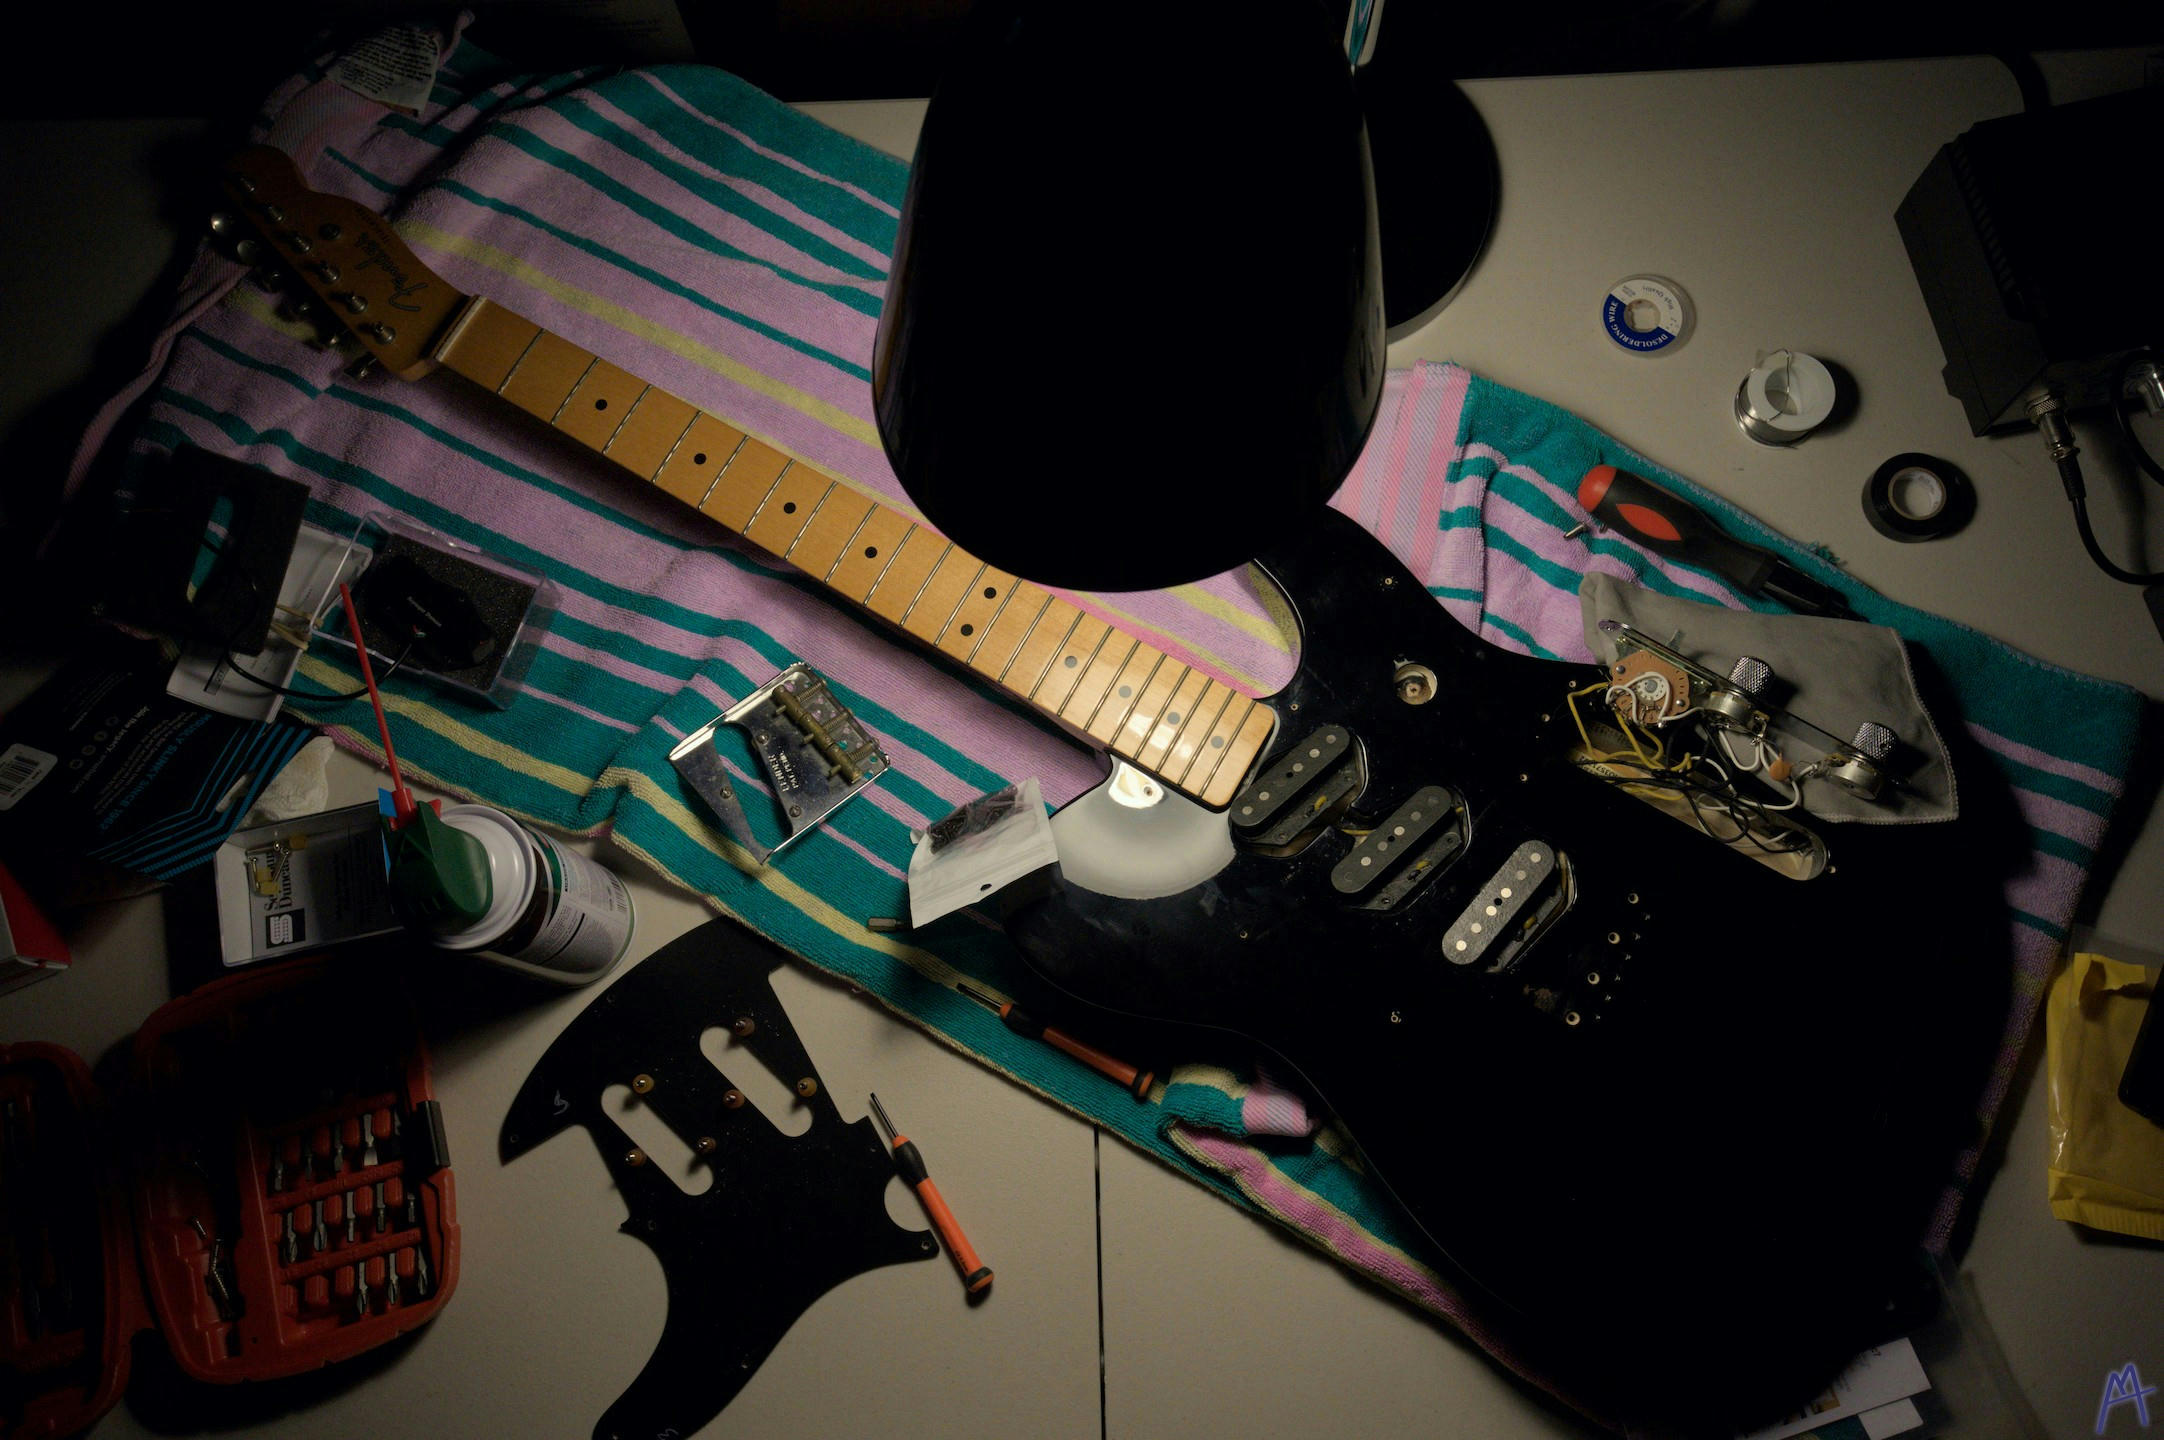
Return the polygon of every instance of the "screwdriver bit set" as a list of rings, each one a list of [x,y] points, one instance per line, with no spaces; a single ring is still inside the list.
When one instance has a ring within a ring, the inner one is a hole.
[[[446,1303],[458,1280],[459,1236],[441,1109],[430,1093],[426,1053],[405,998],[381,970],[322,956],[231,975],[160,1007],[138,1031],[109,1128],[89,1071],[72,1052],[51,1045],[0,1045],[0,1440],[77,1434],[113,1404],[127,1383],[131,1335],[155,1326],[184,1374],[220,1384],[287,1376],[351,1357],[425,1323]]]
[[[212,1381],[273,1378],[349,1357],[428,1320],[456,1285],[457,1241],[452,1184],[439,1106],[429,1095],[426,1056],[404,1000],[387,997],[379,972],[357,987],[353,963],[317,958],[232,976],[164,1006],[138,1032],[134,1053],[143,1109],[152,1120],[137,1194],[146,1283],[161,1315],[180,1318],[164,1328],[184,1370]],[[366,1023],[355,1025],[356,991],[365,995]]]

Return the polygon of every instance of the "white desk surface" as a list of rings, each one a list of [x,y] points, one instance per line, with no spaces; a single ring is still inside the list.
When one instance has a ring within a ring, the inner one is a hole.
[[[2080,553],[2061,492],[2035,438],[1975,441],[1939,380],[1940,353],[1891,216],[1936,147],[1976,121],[2018,108],[2015,86],[1995,61],[1957,59],[1797,69],[1486,81],[1466,85],[1495,136],[1504,181],[1500,217],[1484,259],[1454,303],[1390,352],[1393,365],[1447,358],[1561,403],[1796,536],[1829,544],[1858,575],[1890,594],[1985,629],[2048,659],[2164,695],[2164,651],[2132,590],[2104,580]],[[1572,1436],[1582,1428],[1507,1381],[1470,1346],[1293,1241],[819,979],[791,968],[775,984],[847,1116],[875,1086],[920,1142],[947,1196],[999,1277],[988,1304],[967,1306],[945,1261],[873,1271],[820,1300],[707,1433],[719,1436],[918,1434],[988,1436]],[[663,1321],[663,1281],[649,1251],[614,1230],[624,1212],[590,1142],[575,1132],[504,1168],[493,1141],[510,1096],[548,1042],[591,993],[539,994],[487,971],[457,977],[435,1033],[435,1073],[452,1140],[465,1252],[458,1294],[410,1346],[266,1414],[237,1397],[208,1427],[260,1435],[583,1435],[641,1365]],[[2002,1150],[1959,1275],[1972,1328],[1943,1374],[1960,1436],[2089,1434],[2105,1373],[2132,1359],[2164,1377],[2164,1252],[2093,1238],[2051,1219],[2043,1200],[2046,1105],[2031,1063],[2001,1124]],[[203,133],[195,121],[0,126],[0,270],[10,281],[16,361],[0,376],[0,418],[10,424],[87,366],[95,341],[141,297],[173,242],[154,147]],[[51,1038],[96,1057],[166,997],[160,902],[152,896],[74,919],[78,972],[0,1000],[0,1039]],[[1854,422],[1786,452],[1756,447],[1735,429],[1729,398],[1757,350],[1788,345],[1840,361],[1861,389]],[[1980,513],[1961,536],[1899,547],[1866,527],[1857,495],[1879,462],[1906,449],[1945,456],[1977,481]],[[1619,355],[1596,330],[1598,300],[1615,279],[1646,270],[1679,280],[1697,304],[1696,335],[1657,361]],[[2091,917],[2103,948],[2153,962],[2164,938],[2164,823],[2150,815]],[[818,118],[906,156],[921,103],[807,105]],[[2045,57],[2060,100],[2139,82],[2138,56]],[[640,883],[636,958],[698,922],[695,903]],[[2088,447],[2102,533],[2128,544],[2111,464]],[[172,1418],[125,1400],[95,1431],[112,1438],[171,1429]],[[377,777],[345,756],[332,762],[334,804],[366,797]],[[1992,1386],[1990,1331],[2018,1394]],[[1016,346],[1057,353],[1053,319]],[[915,1201],[895,1184],[888,1208],[914,1226]],[[2153,504],[2146,518],[2151,562],[2164,555]],[[1450,157],[1436,156],[1433,183],[1452,185]]]

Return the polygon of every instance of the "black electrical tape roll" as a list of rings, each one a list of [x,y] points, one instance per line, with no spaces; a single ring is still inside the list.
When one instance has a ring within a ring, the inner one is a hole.
[[[1864,510],[1872,526],[1890,539],[1906,543],[1942,538],[1963,528],[1974,515],[1976,493],[1967,477],[1956,467],[1936,457],[1914,452],[1896,455],[1882,464],[1870,479],[1863,491]]]

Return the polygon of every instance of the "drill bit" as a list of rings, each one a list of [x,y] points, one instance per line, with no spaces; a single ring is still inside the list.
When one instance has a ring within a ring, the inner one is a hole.
[[[384,1234],[388,1227],[388,1218],[385,1195],[385,1181],[377,1180],[373,1188],[374,1212],[374,1230],[377,1235]]]
[[[283,1157],[283,1145],[280,1143],[274,1148],[270,1166],[268,1184],[269,1191],[274,1194],[284,1192],[286,1178]]]
[[[427,1299],[431,1288],[430,1275],[425,1249],[417,1245],[415,1249],[415,1271],[413,1279],[416,1298]]]
[[[283,1265],[290,1267],[297,1263],[298,1255],[298,1237],[294,1225],[293,1210],[289,1209],[283,1213],[283,1234],[280,1241],[280,1258]]]
[[[370,1312],[371,1304],[366,1273],[366,1261],[357,1261],[354,1266],[355,1285],[354,1300],[354,1317],[357,1321],[366,1319]]]
[[[363,1114],[360,1121],[360,1130],[363,1143],[362,1164],[363,1168],[374,1168],[379,1162],[379,1158],[374,1128],[374,1114],[372,1110]]]
[[[345,1167],[345,1152],[342,1135],[343,1122],[334,1120],[330,1125],[331,1145],[329,1164],[331,1175],[341,1174]]]
[[[383,1295],[386,1310],[398,1307],[401,1303],[399,1281],[395,1253],[385,1255],[386,1267],[386,1275]]]
[[[344,1196],[344,1244],[350,1246],[357,1243],[356,1215],[355,1210],[355,1192],[349,1189]]]
[[[328,1247],[328,1240],[324,1210],[324,1201],[320,1197],[313,1202],[311,1234],[311,1252],[320,1254]]]
[[[404,1193],[404,1225],[410,1228],[418,1228],[420,1224],[418,1190],[409,1186]]]

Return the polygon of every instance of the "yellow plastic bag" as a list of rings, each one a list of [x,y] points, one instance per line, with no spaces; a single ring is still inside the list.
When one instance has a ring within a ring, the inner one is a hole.
[[[2062,967],[2050,988],[2046,1012],[2050,1142],[2048,1193],[2053,1214],[2062,1220],[2154,1240],[2164,1240],[2164,1129],[2123,1104],[2116,1095],[2120,1077],[2149,1003],[2153,985],[2145,968],[2084,952]]]

